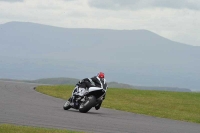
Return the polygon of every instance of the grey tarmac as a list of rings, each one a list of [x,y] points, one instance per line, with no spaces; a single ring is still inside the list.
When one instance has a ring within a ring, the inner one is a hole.
[[[97,111],[94,108],[87,113],[81,113],[76,110],[71,109],[67,111],[63,110],[63,106],[65,102],[65,100],[45,95],[38,92],[33,89],[35,87],[39,84],[33,84],[18,82],[0,81],[0,124],[4,123],[20,125],[39,127],[55,128],[97,133],[200,133],[200,124],[186,122],[154,117],[150,116],[142,115],[109,109],[103,108]]]

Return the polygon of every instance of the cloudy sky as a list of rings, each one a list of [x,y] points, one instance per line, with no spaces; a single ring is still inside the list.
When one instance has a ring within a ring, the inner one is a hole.
[[[116,29],[120,30],[127,29],[127,30],[144,29],[149,30],[174,41],[180,42],[196,46],[200,46],[200,0],[0,0],[0,24],[12,21],[32,22],[56,26],[62,27],[73,28],[87,28],[110,29]]]

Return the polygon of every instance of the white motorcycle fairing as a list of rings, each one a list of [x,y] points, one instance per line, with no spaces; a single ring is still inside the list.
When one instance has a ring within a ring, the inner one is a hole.
[[[97,91],[98,90],[102,90],[104,88],[96,87],[91,87],[87,90],[90,92]]]

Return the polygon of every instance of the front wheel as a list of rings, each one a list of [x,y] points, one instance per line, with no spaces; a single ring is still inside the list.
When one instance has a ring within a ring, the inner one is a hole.
[[[63,109],[66,110],[67,110],[71,108],[70,102],[68,101],[64,104]]]
[[[93,96],[89,96],[87,100],[84,102],[80,104],[79,111],[83,113],[87,113],[91,108],[95,106],[96,102],[96,98]]]

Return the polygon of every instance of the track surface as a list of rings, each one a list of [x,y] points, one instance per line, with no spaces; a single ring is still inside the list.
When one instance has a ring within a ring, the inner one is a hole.
[[[72,109],[68,111],[63,110],[62,107],[65,102],[65,100],[60,99],[45,95],[35,91],[33,88],[38,85],[34,84],[12,82],[0,81],[0,123],[8,123],[12,124],[33,126],[42,127],[46,127],[66,129],[81,131],[89,132],[110,133],[169,133],[200,133],[200,124],[177,121],[167,119],[157,118],[149,116],[141,115],[108,109],[102,108],[98,111],[94,110],[84,114]]]

